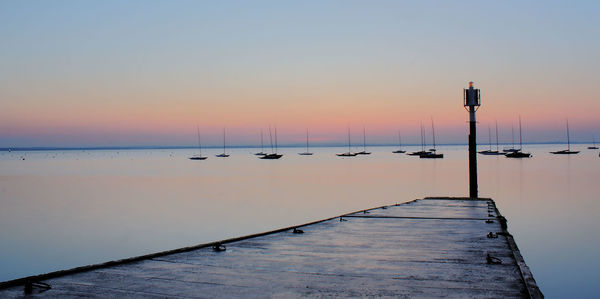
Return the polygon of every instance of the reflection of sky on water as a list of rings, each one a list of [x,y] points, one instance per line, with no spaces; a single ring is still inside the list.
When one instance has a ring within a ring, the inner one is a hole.
[[[442,160],[427,160],[391,153],[392,148],[375,147],[372,155],[352,158],[339,158],[332,154],[344,148],[317,148],[314,156],[298,156],[297,149],[283,148],[284,158],[276,161],[260,160],[249,154],[250,149],[233,149],[229,159],[214,158],[216,151],[207,150],[208,160],[199,162],[186,159],[194,150],[65,151],[0,153],[0,253],[0,280],[175,248],[297,224],[383,204],[390,204],[427,196],[458,196],[467,194],[467,153],[459,147],[441,147],[446,157]],[[590,296],[600,290],[596,283],[595,270],[600,264],[595,254],[600,243],[598,233],[600,205],[597,200],[600,163],[596,151],[583,150],[578,156],[555,156],[547,153],[553,146],[526,146],[534,155],[533,159],[518,160],[478,155],[480,196],[494,198],[509,221],[509,229],[514,235],[526,260],[544,293],[553,297],[573,295]],[[24,154],[26,161],[18,160]]]

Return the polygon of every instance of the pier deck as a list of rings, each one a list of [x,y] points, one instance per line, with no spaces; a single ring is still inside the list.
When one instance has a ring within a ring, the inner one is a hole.
[[[293,233],[292,228],[219,242],[226,246],[226,251],[213,251],[213,243],[98,265],[89,266],[32,277],[28,281],[48,283],[51,287],[48,291],[34,284],[31,296],[58,297],[172,297],[176,298],[321,297],[416,297],[543,298],[511,235],[507,232],[493,201],[488,199],[426,198],[405,203],[348,214],[318,222],[297,227],[305,233]],[[0,283],[0,298],[24,297],[24,279]],[[487,254],[499,259],[502,264],[488,263]],[[497,238],[487,238],[489,232],[500,233]]]

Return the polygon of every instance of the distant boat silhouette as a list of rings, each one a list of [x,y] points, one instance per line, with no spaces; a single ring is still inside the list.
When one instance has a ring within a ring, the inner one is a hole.
[[[437,153],[436,147],[435,136],[435,130],[433,121],[433,117],[432,119],[432,124],[433,148],[429,150],[431,151],[428,153],[421,154],[419,157],[421,158],[432,159],[444,158],[443,154]]]
[[[567,135],[568,149],[558,151],[550,152],[553,154],[577,154],[580,152],[578,151],[571,151],[570,148],[570,140],[569,127],[568,118],[566,122]]]
[[[372,153],[366,151],[366,130],[364,126],[363,128],[363,151],[358,152],[355,154],[360,155],[369,155]]]
[[[419,156],[429,154],[432,152],[426,151],[425,150],[425,137],[424,128],[421,122],[421,151],[417,151],[409,153],[407,153],[407,155],[412,156]]]
[[[593,138],[593,146],[586,147],[589,149],[600,149],[596,146],[595,137],[594,135]]]
[[[500,152],[499,151],[498,146],[499,148],[498,139],[498,125],[496,120],[496,151],[492,150],[491,139],[491,130],[489,126],[488,126],[489,146],[489,150],[480,151],[479,153],[485,155],[504,155],[504,153]]]
[[[269,130],[271,147],[271,151],[273,151],[269,154],[266,154],[258,158],[263,159],[278,159],[282,157],[283,155],[277,153],[277,131],[276,127],[274,128],[275,132],[275,149],[273,149],[273,137],[271,132],[271,128],[269,125]]]
[[[258,156],[263,156],[267,154],[264,151],[263,133],[263,132],[262,128],[261,130],[261,135],[260,133],[261,139],[260,137],[261,141],[261,152],[257,153],[254,154]]]
[[[509,153],[518,151],[519,150],[515,148],[514,131],[514,126],[511,126],[511,133],[512,147],[507,149],[508,148],[503,149],[504,154],[505,153]]]
[[[208,158],[206,156],[202,156],[201,144],[201,140],[200,136],[199,127],[197,127],[197,131],[198,143],[199,154],[188,158],[191,160],[204,160]]]
[[[530,153],[526,153],[522,152],[522,131],[521,120],[521,116],[519,116],[519,141],[520,147],[519,149],[505,154],[505,157],[512,158],[530,158],[532,155]]]
[[[297,153],[300,155],[313,155],[313,153],[311,152],[309,152],[309,142],[308,131],[308,127],[306,130],[306,151],[301,153]]]
[[[391,152],[394,153],[404,153],[407,151],[403,150],[402,151],[402,147],[401,136],[400,131],[398,131],[398,138],[399,144],[399,148],[398,150]]]
[[[216,157],[223,157],[223,158],[231,156],[228,154],[226,154],[226,140],[225,127],[223,130],[223,153],[216,155]]]
[[[335,154],[338,156],[343,157],[352,157],[357,156],[357,153],[355,153],[351,152],[350,134],[350,130],[348,127],[348,152],[344,153]]]

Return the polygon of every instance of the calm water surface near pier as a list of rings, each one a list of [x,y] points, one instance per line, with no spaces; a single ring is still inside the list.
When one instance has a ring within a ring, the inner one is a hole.
[[[440,147],[446,158],[439,160],[428,160],[392,153],[393,147],[371,147],[373,155],[350,158],[335,157],[345,148],[315,148],[314,156],[298,156],[299,148],[284,148],[282,160],[261,160],[250,154],[253,149],[232,149],[232,156],[226,159],[213,157],[219,150],[206,149],[207,161],[191,161],[187,159],[195,150],[113,150],[0,152],[0,281],[72,267],[155,252],[274,229],[386,204],[392,204],[426,196],[465,196],[468,192],[467,147]],[[597,150],[587,150],[584,145],[573,146],[583,152],[574,156],[557,156],[549,154],[550,150],[563,149],[562,145],[530,145],[525,148],[534,154],[532,159],[515,160],[494,156],[478,156],[480,196],[494,198],[501,212],[509,219],[509,229],[513,234],[542,291],[547,297],[594,297],[600,290],[597,280],[600,261],[596,253],[600,243],[599,193],[600,160]]]

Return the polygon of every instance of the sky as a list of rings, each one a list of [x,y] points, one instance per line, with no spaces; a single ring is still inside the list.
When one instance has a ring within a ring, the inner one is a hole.
[[[565,123],[568,118],[573,142],[591,141],[594,135],[600,142],[600,101],[598,95],[600,60],[600,1],[350,1],[0,1],[0,147],[147,146],[195,145],[198,126],[206,146],[220,144],[224,127],[230,144],[258,144],[261,129],[277,125],[279,142],[285,144],[303,143],[308,128],[313,143],[345,143],[349,127],[354,140],[360,141],[364,127],[369,143],[395,143],[399,130],[405,143],[420,143],[420,123],[426,125],[428,135],[434,119],[438,143],[466,143],[468,114],[462,106],[462,89],[472,80],[482,93],[482,105],[477,114],[481,140],[487,141],[487,127],[498,121],[501,141],[510,141],[511,127],[518,128],[518,116],[522,117],[525,142],[566,141]]]

